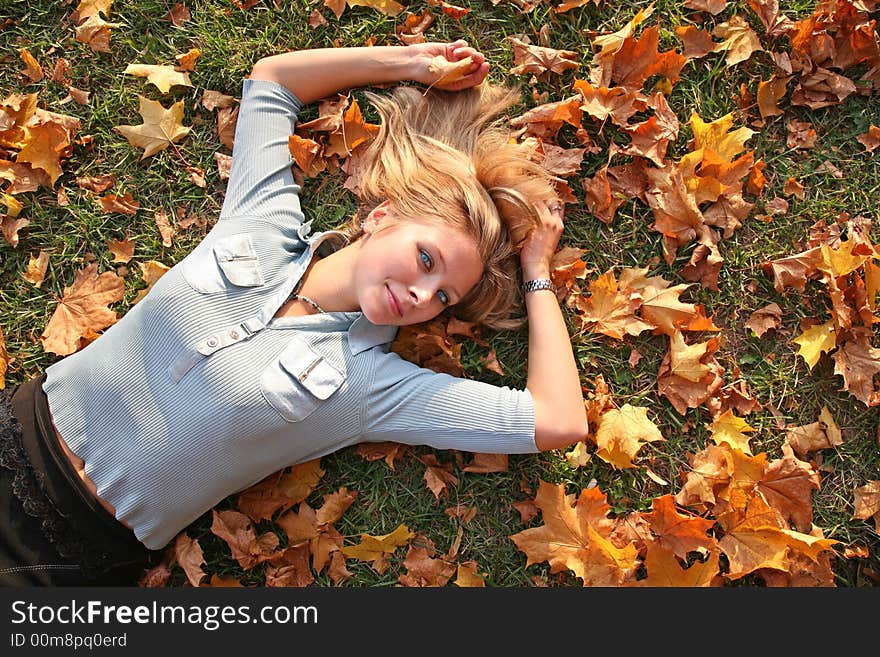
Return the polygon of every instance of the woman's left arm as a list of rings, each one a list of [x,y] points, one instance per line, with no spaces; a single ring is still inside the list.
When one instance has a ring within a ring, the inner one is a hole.
[[[250,78],[272,81],[285,86],[305,105],[347,89],[380,84],[394,83],[409,80],[430,85],[440,77],[431,67],[433,58],[440,55],[450,62],[458,62],[471,56],[472,62],[465,76],[455,82],[437,85],[438,88],[453,91],[472,87],[483,81],[488,73],[489,65],[484,56],[461,39],[451,43],[430,42],[405,46],[387,46],[309,49],[288,52],[263,58],[257,61],[251,72]]]

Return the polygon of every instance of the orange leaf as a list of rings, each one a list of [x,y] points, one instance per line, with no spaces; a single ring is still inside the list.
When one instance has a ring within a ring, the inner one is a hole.
[[[90,332],[100,331],[115,323],[118,318],[115,312],[106,307],[110,304],[122,301],[124,297],[124,281],[113,272],[97,273],[97,263],[93,263],[78,271],[72,285],[64,289],[63,296],[46,326],[41,338],[43,349],[47,352],[63,356],[77,351],[80,347],[80,340]]]
[[[535,503],[541,511],[544,526],[524,530],[509,537],[527,556],[527,566],[544,561],[549,563],[551,573],[570,571],[582,580],[584,586],[617,586],[633,578],[638,564],[637,549],[631,544],[619,549],[608,539],[613,524],[607,516],[610,510],[603,493],[597,488],[582,490],[575,504],[565,493],[563,485],[553,485],[541,480]]]

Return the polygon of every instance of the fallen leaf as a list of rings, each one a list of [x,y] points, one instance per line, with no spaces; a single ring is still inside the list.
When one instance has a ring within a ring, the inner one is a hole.
[[[620,409],[610,409],[601,416],[595,435],[597,447],[596,455],[617,469],[635,468],[632,460],[645,443],[665,440],[658,428],[647,416],[647,408],[631,406],[625,403]]]
[[[144,159],[166,148],[170,145],[181,140],[190,132],[191,128],[182,126],[184,105],[183,101],[176,102],[170,108],[166,109],[159,103],[138,95],[140,106],[139,112],[144,120],[143,124],[136,126],[127,125],[115,126],[114,130],[120,132],[133,145],[145,150],[140,159]]]
[[[137,77],[145,77],[151,83],[157,87],[161,93],[167,94],[173,86],[193,86],[186,71],[178,71],[173,66],[165,65],[129,64],[123,72]]]
[[[64,289],[63,295],[40,337],[44,351],[62,356],[76,352],[80,347],[80,340],[90,332],[98,332],[115,323],[118,318],[116,313],[106,306],[124,299],[124,281],[113,272],[97,273],[98,264],[93,262],[78,271],[72,285]]]
[[[47,253],[41,249],[37,257],[30,257],[26,270],[21,274],[22,278],[38,288],[42,285],[49,262],[49,257]]]

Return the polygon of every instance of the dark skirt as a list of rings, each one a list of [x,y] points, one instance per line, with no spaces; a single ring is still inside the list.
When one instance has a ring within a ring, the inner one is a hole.
[[[62,450],[52,429],[46,396],[42,389],[45,374],[12,389],[0,390],[0,586],[135,586],[145,570],[158,562],[162,551],[150,551],[135,537],[134,533],[114,518],[89,492]]]

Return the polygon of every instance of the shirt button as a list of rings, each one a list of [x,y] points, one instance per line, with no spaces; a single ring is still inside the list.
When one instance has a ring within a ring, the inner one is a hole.
[[[237,340],[238,339],[240,334],[237,330],[231,330],[229,334],[230,336],[233,340]]]
[[[218,341],[216,338],[212,337],[208,338],[206,342],[207,346],[211,347],[215,347],[218,345]]]

